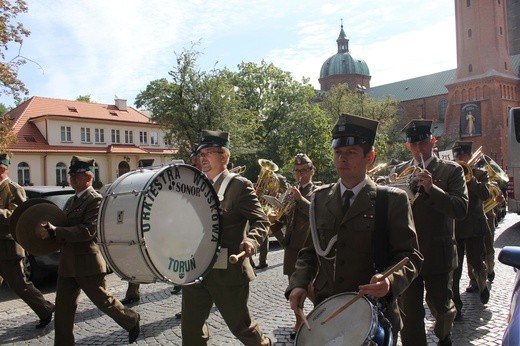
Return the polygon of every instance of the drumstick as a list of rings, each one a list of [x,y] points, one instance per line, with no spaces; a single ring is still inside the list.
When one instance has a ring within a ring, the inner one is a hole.
[[[358,293],[356,296],[332,313],[331,315],[321,322],[321,325],[323,325],[327,322],[335,317],[354,303],[358,300],[363,296],[362,294]],[[409,261],[409,257],[405,257],[399,262],[385,271],[380,279],[380,281],[381,281],[397,270],[401,268],[403,266]]]
[[[302,308],[300,307],[299,306],[297,311],[301,318],[304,324],[310,332],[311,328],[306,317],[305,313],[304,313]]]
[[[233,264],[237,263],[240,258],[244,256],[245,256],[246,252],[244,251],[243,251],[238,254],[239,255],[234,254],[229,256],[229,262]]]

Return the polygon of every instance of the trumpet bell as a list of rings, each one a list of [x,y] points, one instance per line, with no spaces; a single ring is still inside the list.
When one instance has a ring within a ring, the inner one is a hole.
[[[279,170],[279,168],[273,161],[266,159],[258,159],[258,162],[262,169],[264,169],[270,171],[275,172]]]

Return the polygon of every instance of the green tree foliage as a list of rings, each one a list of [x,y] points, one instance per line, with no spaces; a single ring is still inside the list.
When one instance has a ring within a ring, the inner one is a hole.
[[[346,85],[341,84],[332,87],[329,92],[321,96],[320,101],[320,106],[330,117],[331,122],[335,121],[341,113],[347,113],[367,117],[379,121],[378,132],[376,138],[375,148],[377,155],[376,162],[387,162],[393,159],[403,160],[407,158],[408,154],[404,145],[401,134],[401,130],[404,125],[396,116],[397,110],[397,102],[393,99],[389,97],[383,100],[376,100],[370,96],[367,92],[350,91]]]
[[[9,146],[16,142],[16,135],[12,128],[11,124],[11,120],[8,114],[4,114],[4,115],[0,117],[0,152],[7,152]]]
[[[91,98],[91,95],[89,94],[85,95],[79,95],[76,99],[76,101],[84,102],[88,103],[92,103],[93,102]]]
[[[169,73],[171,80],[164,78],[150,82],[146,89],[138,94],[135,101],[137,106],[151,111],[153,120],[158,122],[167,130],[168,136],[179,149],[179,158],[187,158],[193,146],[198,142],[201,130],[206,129],[220,130],[227,129],[229,124],[233,122],[237,113],[233,86],[215,70],[208,72],[200,71],[196,64],[199,53],[189,48],[176,56],[176,66]]]
[[[27,12],[28,8],[25,0],[17,0],[13,1],[5,0],[0,0],[0,95],[12,95],[15,100],[20,98],[22,94],[28,95],[28,91],[24,83],[18,77],[18,68],[27,62],[27,59],[20,55],[20,50],[22,46],[24,37],[28,37],[31,33],[19,22],[13,22],[16,16],[21,13]],[[18,46],[18,50],[16,54],[8,58],[7,53],[8,49]]]

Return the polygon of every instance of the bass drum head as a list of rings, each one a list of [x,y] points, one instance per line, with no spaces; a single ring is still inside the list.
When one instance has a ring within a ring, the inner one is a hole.
[[[366,341],[369,341],[377,325],[377,316],[374,311],[371,303],[364,297],[358,300],[331,320],[322,325],[321,322],[323,321],[343,305],[356,297],[356,293],[341,293],[328,298],[323,301],[312,310],[307,317],[311,330],[308,330],[302,322],[295,339],[295,345],[316,346],[316,345],[339,346],[357,346],[364,345]]]
[[[203,278],[212,267],[217,257],[221,235],[221,217],[219,201],[211,183],[204,174],[192,166],[184,165],[174,165],[159,171],[150,182],[141,204],[140,223],[142,235],[146,246],[145,250],[158,272],[175,284],[187,284],[195,282]]]

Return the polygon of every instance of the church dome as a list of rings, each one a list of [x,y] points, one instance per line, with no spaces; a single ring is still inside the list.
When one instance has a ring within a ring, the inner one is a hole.
[[[363,60],[353,58],[350,53],[348,47],[348,40],[343,29],[343,25],[342,24],[340,34],[337,40],[338,46],[338,53],[328,58],[321,67],[320,78],[324,78],[329,76],[354,74],[370,76],[369,68],[365,61]]]

